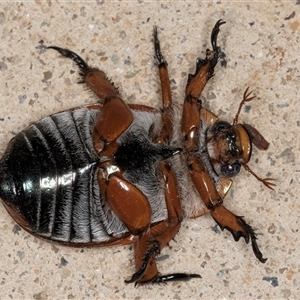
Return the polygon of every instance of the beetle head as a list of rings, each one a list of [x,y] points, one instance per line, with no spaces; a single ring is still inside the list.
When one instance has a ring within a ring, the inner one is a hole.
[[[241,102],[239,108],[232,125],[230,123],[223,121],[218,121],[207,131],[207,148],[212,166],[217,175],[221,177],[231,177],[235,176],[239,173],[241,166],[242,166],[258,180],[271,189],[276,184],[270,183],[271,178],[262,179],[251,170],[247,164],[250,160],[252,149],[252,143],[260,150],[265,150],[268,148],[269,144],[259,132],[252,126],[248,124],[238,124],[238,119],[242,106],[247,102],[251,101],[255,97],[249,97],[248,88],[247,88],[244,94],[243,100]]]
[[[222,121],[217,121],[214,125],[209,131],[208,136],[208,150],[211,162],[214,169],[217,174],[221,177],[232,177],[238,174],[242,165],[247,163],[250,159],[251,155],[252,145],[250,137],[246,129],[242,124],[232,125],[230,123]]]

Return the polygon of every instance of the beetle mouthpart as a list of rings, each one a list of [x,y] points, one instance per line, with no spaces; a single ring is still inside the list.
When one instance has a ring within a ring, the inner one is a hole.
[[[242,164],[246,171],[247,171],[254,176],[257,180],[261,182],[267,187],[272,190],[274,190],[273,186],[276,186],[276,184],[269,181],[273,181],[276,179],[270,178],[262,178],[255,174],[250,168],[247,164]]]

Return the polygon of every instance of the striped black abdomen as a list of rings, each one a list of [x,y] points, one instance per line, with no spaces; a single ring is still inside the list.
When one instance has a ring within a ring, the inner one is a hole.
[[[101,242],[107,240],[112,236],[126,231],[123,225],[111,215],[102,204],[97,178],[97,165],[98,159],[93,147],[91,135],[94,122],[99,111],[84,108],[60,113],[45,118],[33,124],[16,136],[11,142],[0,164],[0,196],[7,203],[17,207],[33,232],[39,235],[59,241],[76,243]],[[114,223],[113,228],[110,223]]]

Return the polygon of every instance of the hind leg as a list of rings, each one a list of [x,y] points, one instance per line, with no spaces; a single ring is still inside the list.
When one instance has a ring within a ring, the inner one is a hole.
[[[47,49],[53,49],[57,51],[64,56],[70,58],[76,63],[80,70],[80,75],[82,79],[79,83],[85,83],[99,98],[104,99],[109,96],[119,96],[118,90],[109,80],[104,72],[96,68],[91,68],[80,56],[73,52],[69,50],[54,46],[51,46]]]
[[[154,225],[147,231],[140,235],[134,247],[135,255],[135,262],[136,272],[132,275],[131,279],[124,282],[129,283],[145,283],[150,282],[157,283],[178,280],[189,280],[193,278],[201,278],[201,276],[197,274],[179,273],[175,273],[164,275],[160,275],[157,269],[156,257],[165,246],[175,237],[179,230],[183,218],[183,214],[179,197],[178,196],[178,191],[175,173],[171,167],[167,162],[161,162],[159,169],[165,182],[165,196],[168,214],[167,220],[158,223]]]

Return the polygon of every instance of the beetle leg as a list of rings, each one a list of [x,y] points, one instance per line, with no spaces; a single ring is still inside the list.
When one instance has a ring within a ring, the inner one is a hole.
[[[158,276],[155,280],[154,283],[164,283],[168,281],[187,281],[193,278],[202,278],[201,275],[197,274],[178,273],[173,273],[175,274],[162,275]]]
[[[211,36],[211,41],[213,50],[207,50],[205,59],[198,58],[196,62],[196,70],[195,74],[189,74],[186,90],[186,95],[190,95],[197,99],[200,97],[201,93],[209,79],[213,76],[214,71],[214,67],[216,66],[219,56],[220,52],[220,47],[217,46],[217,38],[219,31],[220,26],[226,22],[219,20],[215,25],[212,31]]]
[[[129,182],[124,179],[119,175],[110,176],[106,185],[105,192],[105,198],[109,204],[112,209],[116,214],[122,221],[126,226],[131,234],[136,236],[141,234],[146,231],[149,227],[151,222],[151,208],[147,198],[141,191]]]
[[[119,168],[110,161],[105,161],[99,165],[98,172],[98,181],[102,196],[104,201],[109,207],[118,217],[124,224],[132,235],[137,236],[146,232],[150,225],[151,221],[151,208],[148,200],[144,194],[136,187],[125,179],[123,178],[122,173]]]
[[[160,247],[158,242],[151,242],[145,255],[143,259],[142,264],[138,271],[132,275],[131,279],[125,281],[125,283],[131,283],[135,282],[137,284],[141,284],[150,282],[153,283],[160,283],[170,281],[187,281],[193,278],[201,278],[200,274],[177,273],[170,274],[164,275],[159,275],[157,269],[156,261],[154,257],[160,253]],[[138,249],[136,246],[134,250]],[[145,244],[149,245],[149,242]]]
[[[158,275],[157,267],[155,259],[156,255],[160,253],[160,244],[156,241],[149,242],[150,233],[147,234],[143,235],[138,239],[134,246],[136,267],[139,266],[136,271],[129,280],[125,280],[125,283],[134,283],[132,282],[141,283],[146,283],[151,281]]]
[[[251,239],[252,247],[254,253],[260,262],[265,263],[267,259],[263,257],[262,253],[260,251],[256,242],[257,238],[255,233],[252,227],[246,223],[242,217],[235,215],[224,207],[221,205],[216,207],[211,210],[211,215],[222,230],[226,229],[230,231],[233,236],[235,241],[238,241],[242,236],[248,245],[250,239]]]
[[[129,127],[133,120],[132,114],[129,108],[125,102],[120,98],[116,96],[115,97],[111,96],[112,97],[106,97],[104,104],[97,117],[92,135],[93,139],[94,146],[99,155],[101,151],[103,151],[105,146],[107,147],[108,145],[117,140],[118,137]],[[105,155],[112,154],[114,153],[106,153]]]
[[[167,67],[167,63],[163,56],[161,52],[159,39],[158,38],[157,27],[154,27],[153,36],[155,55],[155,60],[157,65],[159,69],[159,74],[161,83],[162,93],[163,108],[165,109],[171,106],[172,104],[172,99],[170,85],[169,77]]]
[[[161,52],[160,45],[157,32],[157,27],[154,27],[153,36],[154,47],[155,53],[155,61],[157,66],[158,66],[161,85],[162,101],[163,106],[162,113],[162,120],[163,124],[160,135],[157,140],[158,143],[167,143],[170,141],[170,137],[172,130],[173,125],[172,122],[172,97],[171,93],[169,76],[168,74],[167,63],[163,56]]]
[[[126,283],[135,282],[139,283],[154,282],[163,282],[173,280],[187,280],[201,276],[197,274],[187,274],[177,273],[166,275],[159,275],[157,269],[155,258],[160,252],[175,236],[178,232],[183,218],[183,214],[179,197],[178,196],[178,191],[175,174],[170,165],[166,162],[163,162],[158,166],[163,175],[165,182],[165,196],[168,214],[168,220],[160,222],[151,227],[149,231],[140,236],[138,240],[135,244],[135,258],[136,270],[131,279],[126,281]]]
[[[216,206],[222,204],[223,200],[218,193],[216,187],[214,183],[210,177],[207,169],[201,161],[196,157],[191,157],[189,160],[189,166],[191,178],[195,187],[199,194],[202,200],[208,209],[212,209]]]
[[[108,96],[118,96],[119,94],[118,89],[109,80],[104,72],[96,68],[92,68],[88,66],[88,65],[80,56],[73,52],[69,50],[54,46],[51,46],[47,49],[53,49],[57,51],[64,56],[70,58],[76,63],[80,70],[80,75],[82,78],[79,83],[85,83],[96,95],[102,99],[106,98]]]
[[[197,144],[199,132],[200,122],[200,115],[202,104],[201,106],[201,101],[199,101],[195,98],[190,95],[188,97],[187,95],[183,105],[183,109],[181,125],[181,130],[185,140],[185,147],[188,151],[193,152],[198,145]]]
[[[263,257],[260,251],[256,242],[256,235],[254,231],[251,226],[246,223],[243,218],[235,215],[231,212],[226,209],[222,204],[223,200],[218,193],[215,186],[214,182],[212,181],[206,168],[201,162],[194,157],[190,162],[190,172],[192,180],[201,198],[209,210],[212,216],[221,229],[226,229],[230,231],[233,236],[235,241],[238,241],[240,237],[243,237],[248,244],[251,238],[252,248],[255,256],[263,263],[267,260]]]

